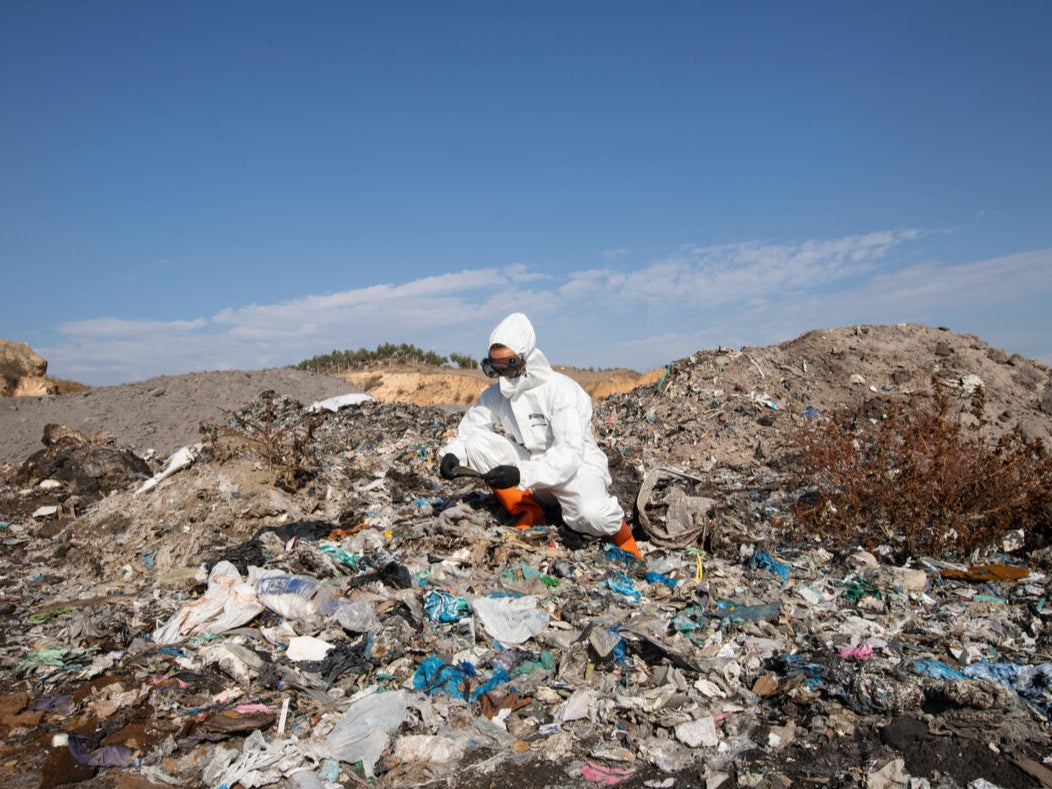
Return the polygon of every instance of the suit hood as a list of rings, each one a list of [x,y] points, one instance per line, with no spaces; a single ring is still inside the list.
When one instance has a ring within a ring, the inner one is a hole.
[[[536,333],[528,317],[522,313],[512,313],[503,319],[491,332],[487,349],[495,344],[503,345],[515,351],[525,362],[526,374],[517,378],[501,378],[499,382],[502,394],[506,397],[512,397],[516,394],[541,384],[551,375],[552,369],[546,357],[536,346]]]

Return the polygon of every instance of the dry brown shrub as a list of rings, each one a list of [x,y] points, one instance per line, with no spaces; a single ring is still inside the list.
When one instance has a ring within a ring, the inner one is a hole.
[[[298,403],[277,395],[272,389],[261,393],[257,401],[228,416],[228,424],[201,423],[200,431],[216,456],[222,459],[240,455],[252,456],[266,463],[267,468],[278,472],[276,484],[289,491],[297,490],[312,476],[317,466],[315,452],[314,429],[323,418],[321,414],[301,411],[302,406]]]
[[[1028,535],[1046,532],[1049,526],[1052,497],[1052,461],[1039,439],[1028,443],[1017,429],[992,442],[985,441],[984,390],[977,389],[967,410],[974,422],[966,427],[951,414],[951,399],[937,378],[933,377],[931,395],[891,406],[881,419],[870,419],[861,411],[841,414],[798,431],[793,437],[812,492],[800,498],[794,511],[797,522],[839,546],[860,542],[867,547],[889,544],[897,560],[920,555],[963,559],[982,549],[997,546],[1009,531],[1022,528]]]

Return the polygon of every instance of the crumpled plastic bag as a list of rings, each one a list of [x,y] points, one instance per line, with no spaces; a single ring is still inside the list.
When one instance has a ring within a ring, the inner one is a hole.
[[[413,734],[415,735],[404,735],[395,742],[393,756],[397,762],[411,764],[447,764],[458,761],[463,757],[468,745],[468,738],[463,736],[454,740],[453,736]]]
[[[319,589],[319,581],[309,576],[288,574],[277,570],[259,570],[254,585],[256,594],[261,605],[275,612],[285,619],[309,622],[317,621],[319,617],[318,603],[316,599]]]
[[[374,605],[368,599],[360,599],[350,602],[340,601],[335,610],[333,617],[343,628],[351,632],[362,633],[378,633],[382,628],[382,623],[376,614]]]
[[[431,695],[442,693],[460,698],[466,697],[465,680],[476,677],[477,672],[474,666],[465,660],[451,666],[437,656],[433,655],[424,659],[418,667],[413,677],[413,687]]]
[[[462,612],[467,613],[467,604],[465,598],[453,594],[443,589],[433,588],[426,591],[424,597],[424,610],[431,621],[446,623],[460,621]]]
[[[122,745],[109,745],[90,751],[88,744],[88,738],[82,735],[73,734],[69,736],[67,747],[73,758],[81,765],[93,767],[126,767],[131,764],[135,757],[136,753],[135,749]]]
[[[454,665],[447,664],[437,656],[433,655],[423,660],[412,678],[413,687],[432,695],[442,692],[455,697],[474,701],[510,679],[507,669],[500,665],[495,666],[490,678],[484,682],[478,683],[479,675],[474,666],[466,660]]]
[[[263,610],[256,593],[251,570],[249,580],[245,581],[235,566],[224,560],[217,563],[209,573],[208,587],[201,598],[185,606],[152,634],[153,639],[157,644],[166,645],[178,643],[185,635],[218,634],[240,626],[250,621]]]
[[[700,478],[674,469],[658,467],[648,472],[642,483],[636,499],[638,520],[652,543],[662,548],[680,548],[696,543],[713,522],[712,514],[717,503],[713,499],[690,495],[680,486],[703,482]],[[656,513],[661,504],[667,504],[663,518],[650,516]],[[657,493],[658,488],[663,488],[663,492]]]
[[[70,650],[62,647],[48,647],[31,652],[16,668],[14,674],[16,678],[26,677],[43,667],[60,667],[64,665]]]
[[[505,645],[515,645],[520,644],[544,631],[548,626],[550,617],[547,612],[536,607],[537,600],[535,596],[528,595],[520,597],[477,597],[472,602],[472,607],[486,630],[495,640]]]
[[[363,392],[355,392],[336,396],[323,400],[312,403],[308,410],[315,413],[325,410],[332,412],[338,412],[341,408],[353,405],[358,405],[366,401],[373,399],[371,395]]]
[[[301,745],[295,739],[279,740],[269,743],[264,739],[262,733],[257,729],[246,738],[241,751],[218,746],[212,759],[203,771],[203,777],[210,786],[232,786],[236,783],[247,789],[274,784],[303,763],[305,758]]]
[[[407,706],[405,690],[377,692],[354,701],[343,716],[335,725],[326,738],[316,749],[319,758],[331,758],[347,763],[361,763],[366,779],[374,778],[374,766],[387,746],[390,733],[403,723],[407,714]]]

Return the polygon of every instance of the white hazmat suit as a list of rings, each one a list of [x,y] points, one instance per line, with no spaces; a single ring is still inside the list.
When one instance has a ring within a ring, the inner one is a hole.
[[[530,491],[539,501],[550,495],[559,503],[565,524],[574,531],[608,538],[621,530],[625,512],[608,490],[611,480],[606,456],[596,443],[592,425],[592,401],[586,392],[572,379],[554,370],[545,356],[536,346],[536,334],[527,316],[515,312],[502,320],[490,335],[489,346],[499,344],[514,350],[525,363],[525,374],[518,377],[504,377],[484,391],[477,402],[463,415],[456,437],[440,450],[440,456],[451,453],[473,469],[484,473],[498,465],[516,465],[520,473],[519,489]]]

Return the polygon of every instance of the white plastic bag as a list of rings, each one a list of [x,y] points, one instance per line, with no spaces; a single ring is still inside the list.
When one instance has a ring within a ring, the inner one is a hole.
[[[547,629],[549,621],[549,613],[536,607],[537,597],[528,595],[516,598],[508,597],[497,598],[481,597],[475,598],[472,602],[472,607],[488,633],[503,645],[518,645]]]
[[[318,412],[325,410],[333,412],[337,412],[342,408],[353,405],[358,405],[369,400],[373,399],[371,395],[363,392],[355,392],[333,397],[323,400],[314,402],[308,409],[312,412]]]
[[[226,560],[217,563],[209,573],[207,591],[196,601],[185,606],[163,625],[154,631],[153,638],[156,643],[164,645],[173,644],[181,640],[185,635],[216,634],[238,627],[250,621],[263,610],[252,584],[245,582],[235,566]]]
[[[376,633],[382,629],[382,625],[375,612],[375,608],[370,601],[361,598],[352,602],[341,601],[335,610],[335,619],[346,630],[357,633]]]
[[[294,662],[307,661],[323,661],[328,651],[334,648],[333,644],[319,638],[308,636],[298,636],[290,639],[286,653],[287,659]]]
[[[332,758],[349,764],[361,761],[366,778],[374,778],[374,766],[387,745],[390,733],[403,723],[407,714],[407,707],[405,690],[387,692],[377,692],[353,702],[343,717],[339,720],[318,749],[318,758]]]
[[[316,597],[319,587],[319,581],[309,576],[301,575],[292,575],[273,570],[261,570],[251,568],[255,573],[255,590],[261,604],[285,619],[308,622],[313,622],[319,619]]]

